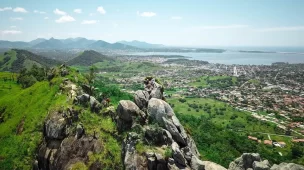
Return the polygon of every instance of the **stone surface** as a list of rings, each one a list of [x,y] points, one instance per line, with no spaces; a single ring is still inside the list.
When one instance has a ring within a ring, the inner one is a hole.
[[[207,161],[203,161],[203,165],[205,166],[205,170],[228,170],[225,168],[220,165],[213,162]]]
[[[253,163],[254,161],[261,162],[261,159],[259,154],[257,153],[243,153],[241,157],[238,158],[232,162],[230,164],[228,169],[231,170],[245,170],[249,168],[253,168]]]
[[[304,170],[304,166],[292,163],[282,163],[278,165],[276,164],[271,167],[270,170]]]
[[[127,100],[121,100],[119,103],[116,111],[118,115],[118,121],[117,123],[119,132],[120,131],[122,131],[130,129],[135,122],[140,124],[144,122],[145,122],[146,116],[146,114],[142,111],[139,108],[134,102]]]
[[[154,86],[152,90],[151,89],[150,98],[164,99],[163,98],[163,87],[159,84],[155,82],[154,81]]]
[[[87,137],[82,137],[84,138],[77,139],[71,136],[64,139],[59,146],[58,149],[52,149],[52,147],[49,147],[46,143],[42,145],[39,149],[38,158],[38,162],[39,169],[66,169],[71,165],[76,162],[80,161],[84,162],[88,161],[88,153],[91,152],[96,153],[100,153],[102,150],[102,145],[100,141],[96,140],[95,139],[90,141]]]
[[[139,108],[141,109],[145,109],[147,107],[149,99],[150,99],[150,96],[148,92],[143,90],[139,90],[135,92],[134,101]]]
[[[263,160],[265,161],[257,162],[259,161],[254,161],[253,164],[252,168],[254,169],[252,170],[269,170],[270,169],[270,165],[268,161],[269,160]]]
[[[90,105],[91,111],[98,113],[102,108],[102,105],[100,103],[95,97],[91,96],[90,97]]]
[[[49,116],[45,122],[44,127],[45,136],[50,139],[62,139],[67,135],[66,132],[67,120],[63,117],[63,113],[59,112],[60,111],[50,112]]]
[[[191,161],[191,169],[200,170],[204,170],[205,169],[205,165],[204,165],[203,161],[202,161],[198,158],[196,156],[192,156]]]
[[[171,146],[173,158],[175,162],[179,163],[178,164],[182,166],[186,166],[186,160],[183,155],[181,151],[180,150],[179,145],[175,142],[173,142]]]

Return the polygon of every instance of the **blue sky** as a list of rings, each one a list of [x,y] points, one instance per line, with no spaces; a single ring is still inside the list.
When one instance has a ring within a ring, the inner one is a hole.
[[[111,42],[115,42],[121,40],[138,40],[169,45],[192,46],[304,46],[304,0],[212,0],[208,1],[202,0],[125,0],[41,0],[0,0],[0,40],[23,41],[29,41],[39,37],[44,38],[48,38],[53,37],[57,38],[84,37],[90,39],[99,39]]]

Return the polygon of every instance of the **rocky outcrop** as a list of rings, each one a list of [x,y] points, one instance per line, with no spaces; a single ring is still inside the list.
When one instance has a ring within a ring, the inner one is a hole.
[[[134,132],[129,133],[123,144],[123,157],[125,169],[148,169],[154,170],[193,169],[204,170],[205,166],[201,160],[195,144],[192,138],[188,135],[179,121],[170,105],[163,100],[163,87],[154,78],[150,77],[145,79],[145,90],[136,92],[134,98],[135,103],[124,100],[120,101],[117,110],[117,123],[119,132],[132,129]],[[146,151],[144,155],[139,153],[136,149],[136,145],[139,141],[154,148],[153,151]]]
[[[70,169],[67,167],[69,167],[78,162],[86,162],[88,159],[88,154],[89,152],[96,153],[100,153],[102,149],[102,144],[97,140],[92,138],[86,137],[85,137],[78,139],[74,137],[71,136],[66,138],[62,141],[57,141],[56,145],[53,141],[47,141],[40,146],[38,157],[38,165],[39,169],[59,169],[57,170],[66,169]]]
[[[276,165],[276,164],[271,167],[270,170],[304,170],[304,166],[298,165],[299,164],[289,163],[282,163],[278,165]]]
[[[205,166],[205,170],[228,170],[226,168],[222,167],[222,166],[217,164],[213,162],[207,161],[203,161],[203,165]]]
[[[142,111],[139,108],[134,102],[125,100],[123,100],[119,102],[117,109],[117,113],[118,117],[117,122],[118,129],[119,131],[128,130],[136,123],[140,123],[141,124],[145,122],[146,118],[146,114]]]
[[[60,170],[71,169],[75,166],[82,165],[87,165],[89,159],[89,155],[94,154],[99,154],[103,150],[103,146],[101,142],[95,135],[91,136],[86,135],[84,126],[79,122],[79,115],[81,112],[81,110],[77,110],[72,107],[66,109],[62,108],[56,110],[50,111],[44,123],[44,139],[38,149],[38,153],[36,159],[33,164],[33,169],[48,170],[55,169]],[[76,97],[73,92],[76,94],[81,93],[81,92],[74,83],[70,82],[68,79],[64,79],[61,85],[61,92],[67,93],[68,99],[73,99],[73,98],[82,104],[88,104],[93,111],[98,112],[101,107],[99,106],[100,104],[94,97],[86,94],[81,94]],[[102,169],[103,166],[101,161],[96,161],[91,164],[90,169]]]
[[[263,160],[261,159],[259,154],[257,153],[243,153],[241,157],[237,158],[237,159],[230,163],[228,170],[246,170],[250,169],[255,170],[304,170],[304,168],[303,166],[292,163],[282,163],[278,165],[276,165],[276,164],[271,167],[270,162],[269,164],[268,160]]]
[[[139,134],[134,133],[130,132],[132,133],[128,133],[127,137],[123,142],[122,148],[123,148],[122,153],[123,157],[123,161],[125,169],[134,170],[148,170],[147,158],[146,160],[145,157],[137,153],[136,149],[135,151],[135,146],[139,140],[140,139],[138,135]]]
[[[49,118],[45,121],[44,128],[45,137],[49,139],[63,139],[68,133],[67,129],[68,119],[66,119],[63,112],[59,111],[57,111],[49,113]]]
[[[143,109],[147,108],[148,102],[150,98],[150,96],[148,92],[143,90],[139,90],[135,92],[134,101],[137,106],[141,109],[143,110]]]
[[[260,162],[262,161],[259,154],[257,153],[245,153],[243,154],[242,155],[242,156],[238,158],[234,161],[230,163],[228,170],[247,170],[249,168],[253,168],[253,164],[256,160],[256,162]]]

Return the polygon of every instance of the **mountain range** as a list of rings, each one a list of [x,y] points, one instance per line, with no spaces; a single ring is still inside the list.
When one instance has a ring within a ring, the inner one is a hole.
[[[147,48],[161,48],[166,46],[159,44],[151,44],[146,42],[136,41],[137,40],[131,41],[120,41],[115,43],[111,43],[101,40],[91,40],[84,38],[79,37],[79,38],[58,39],[52,38],[48,39],[40,38],[33,40],[29,42],[17,41],[12,41],[0,40],[0,48],[12,48],[33,49],[87,49],[99,49],[120,50],[139,50]]]

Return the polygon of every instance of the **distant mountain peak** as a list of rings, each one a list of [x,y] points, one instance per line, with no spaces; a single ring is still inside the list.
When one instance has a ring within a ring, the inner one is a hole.
[[[160,44],[155,44],[149,43],[142,41],[134,40],[130,41],[126,41],[125,40],[117,42],[120,43],[127,45],[136,47],[141,48],[161,48],[165,47],[164,45]]]

